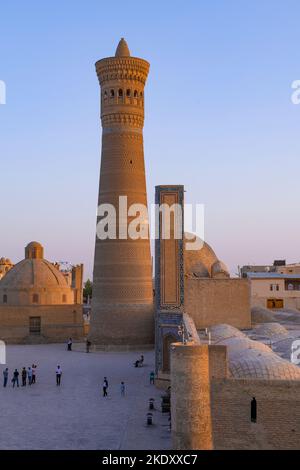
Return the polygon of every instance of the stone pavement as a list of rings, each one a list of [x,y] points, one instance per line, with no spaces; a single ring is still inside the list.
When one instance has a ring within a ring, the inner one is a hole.
[[[7,366],[10,372],[8,387],[5,390],[0,382],[1,431],[0,436],[0,449],[105,449],[109,450],[122,449],[134,450],[139,449],[171,449],[171,437],[168,428],[168,416],[160,413],[160,397],[162,392],[149,384],[149,374],[154,368],[154,351],[138,352],[94,352],[86,355],[82,347],[75,346],[74,351],[68,353],[64,344],[7,347]],[[33,362],[37,364],[37,383],[31,387],[13,389],[11,383],[12,370],[16,367],[20,371],[23,366],[31,366]],[[149,398],[154,398],[158,410],[154,412],[154,427],[146,427],[146,418]],[[62,367],[62,387],[56,387],[55,371],[58,364]],[[102,384],[105,375],[109,380],[108,398],[102,398]],[[145,365],[141,368],[133,368],[133,362],[143,353],[145,357]],[[120,384],[123,379],[126,385],[126,397],[121,397]],[[1,366],[1,380],[4,366]]]

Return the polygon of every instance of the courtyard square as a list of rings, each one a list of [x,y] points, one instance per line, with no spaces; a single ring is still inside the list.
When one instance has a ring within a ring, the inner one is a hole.
[[[160,408],[160,398],[163,392],[149,384],[149,374],[154,368],[154,352],[93,352],[89,354],[84,352],[84,345],[75,344],[73,352],[68,352],[65,344],[52,344],[48,345],[7,346],[7,366],[9,370],[9,380],[7,388],[0,387],[1,413],[1,430],[0,449],[31,449],[42,450],[53,449],[90,450],[105,449],[109,450],[128,449],[167,449],[171,447],[167,415],[162,415]],[[32,365],[37,363],[37,383],[31,386],[21,387],[13,389],[11,381],[13,370],[17,367],[21,375],[21,369]],[[146,427],[149,398],[154,398],[156,407],[153,416],[154,426]],[[57,364],[62,367],[62,386],[57,388],[55,374]],[[102,386],[104,375],[109,379],[108,398],[102,398]],[[146,361],[143,367],[135,368],[132,363],[143,353]],[[121,397],[120,382],[125,381],[126,389],[126,397]],[[6,366],[1,366],[1,380],[3,371]]]

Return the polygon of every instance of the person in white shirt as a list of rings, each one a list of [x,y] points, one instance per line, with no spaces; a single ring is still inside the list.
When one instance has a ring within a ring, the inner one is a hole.
[[[59,386],[61,385],[61,382],[62,370],[60,366],[61,365],[58,365],[56,371],[56,385]]]

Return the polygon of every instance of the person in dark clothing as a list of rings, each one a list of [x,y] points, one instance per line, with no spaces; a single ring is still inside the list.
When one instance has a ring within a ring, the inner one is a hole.
[[[12,382],[13,384],[13,389],[15,386],[16,383],[18,388],[19,386],[19,373],[17,369],[15,369],[13,376]]]
[[[32,364],[32,384],[35,384],[36,382],[36,370],[37,366],[34,364]]]
[[[155,374],[153,370],[150,374],[150,384],[152,384],[153,386],[155,379]]]
[[[56,371],[56,385],[59,386],[61,385],[61,380],[62,370],[60,366],[58,364]]]
[[[23,367],[21,376],[22,378],[22,387],[25,387],[26,386],[27,372],[25,367]]]
[[[108,381],[106,377],[104,377],[103,388],[103,397],[107,397],[108,395],[107,391],[108,387]]]
[[[3,383],[3,387],[6,388],[8,380],[9,371],[7,367],[3,372],[3,379],[4,379]]]
[[[67,345],[68,347],[67,346],[68,351],[72,351],[72,338],[69,338]]]
[[[88,340],[86,342],[86,352],[89,353],[90,351],[91,342]]]

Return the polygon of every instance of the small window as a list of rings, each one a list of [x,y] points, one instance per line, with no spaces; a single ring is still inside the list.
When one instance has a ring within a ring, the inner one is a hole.
[[[38,303],[39,301],[39,295],[37,294],[33,294],[33,298],[32,299],[33,303]]]
[[[114,89],[111,89],[110,92],[110,96],[112,99],[115,95],[114,92]]]
[[[107,91],[104,91],[104,100],[106,100],[108,96]]]
[[[29,320],[29,333],[35,335],[40,335],[41,333],[41,317],[30,317]]]
[[[135,98],[138,97],[138,92],[136,89],[134,92],[134,96]]]
[[[123,97],[123,90],[121,89],[119,89],[118,94],[119,97]]]
[[[140,98],[143,98],[143,92],[140,92]]]
[[[3,304],[7,304],[7,301],[8,299],[6,294],[4,294],[3,297]]]
[[[126,94],[127,97],[130,97],[131,95],[131,90],[129,89],[127,89]]]
[[[256,423],[257,421],[257,402],[255,398],[254,396],[251,402],[251,422]]]

